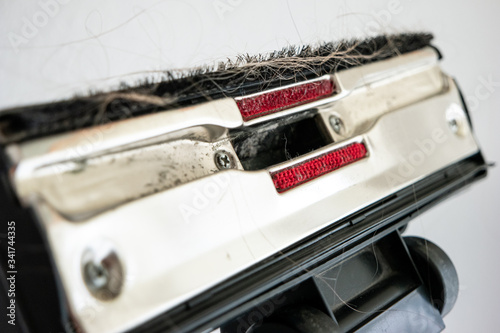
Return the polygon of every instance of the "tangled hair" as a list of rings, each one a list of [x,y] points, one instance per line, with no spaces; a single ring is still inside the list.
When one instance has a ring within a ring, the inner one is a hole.
[[[220,63],[214,66],[204,66],[187,71],[169,70],[161,73],[161,80],[157,83],[148,77],[134,86],[122,84],[120,90],[104,93],[95,93],[88,96],[80,96],[59,102],[7,110],[0,116],[0,142],[4,144],[91,126],[125,118],[196,104],[219,98],[241,96],[284,85],[310,79],[349,68],[393,57],[429,46],[433,36],[428,33],[406,33],[402,34],[378,36],[364,40],[348,40],[325,43],[315,47],[309,46],[291,46],[265,55],[240,55],[235,59]]]

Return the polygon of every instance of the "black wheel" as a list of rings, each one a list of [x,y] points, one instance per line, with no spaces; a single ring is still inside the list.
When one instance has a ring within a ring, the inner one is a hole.
[[[404,237],[405,242],[418,271],[430,295],[432,304],[438,309],[443,317],[451,311],[458,297],[459,282],[456,270],[451,260],[443,250],[433,243],[422,238],[416,237]]]

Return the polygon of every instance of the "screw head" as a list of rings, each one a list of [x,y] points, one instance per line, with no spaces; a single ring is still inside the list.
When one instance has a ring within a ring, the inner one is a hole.
[[[216,152],[215,157],[214,156],[216,166],[221,170],[225,169],[229,169],[233,167],[233,161],[232,157],[228,152],[224,151],[220,151]]]
[[[82,273],[83,279],[87,288],[93,296],[101,300],[110,300],[115,298],[121,291],[123,283],[124,271],[116,253],[108,246],[104,247],[96,248],[86,250],[82,257]]]
[[[447,124],[452,133],[458,135],[463,135],[466,129],[467,117],[463,108],[459,105],[453,102],[446,110],[445,116]]]
[[[343,128],[343,124],[342,120],[338,117],[334,115],[331,115],[329,119],[330,124],[335,133],[340,134]]]
[[[105,287],[109,282],[109,271],[99,262],[95,262],[91,261],[84,265],[84,271],[86,283],[93,289],[100,289]]]
[[[459,129],[459,127],[458,123],[456,119],[452,118],[453,119],[448,120],[448,124],[450,128],[453,133],[457,133]]]

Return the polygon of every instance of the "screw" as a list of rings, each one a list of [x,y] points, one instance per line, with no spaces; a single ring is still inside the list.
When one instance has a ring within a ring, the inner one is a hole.
[[[215,162],[217,166],[220,170],[224,169],[228,169],[232,168],[232,158],[230,154],[224,151],[217,151],[215,155]]]
[[[339,117],[332,115],[329,119],[330,124],[335,133],[340,134],[342,130],[343,126],[342,120]]]
[[[457,120],[454,118],[448,120],[448,124],[450,128],[453,133],[457,133],[459,128]]]
[[[103,300],[110,300],[116,297],[120,293],[123,282],[123,270],[116,254],[110,247],[105,246],[97,249],[87,250],[82,257],[82,273],[84,281],[88,289],[94,297]]]
[[[464,127],[464,123],[466,118],[465,112],[461,106],[455,103],[453,103],[447,108],[445,113],[446,121],[452,133],[459,135],[463,134]]]

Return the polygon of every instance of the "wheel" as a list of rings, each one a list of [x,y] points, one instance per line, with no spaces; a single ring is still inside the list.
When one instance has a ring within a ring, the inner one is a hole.
[[[443,250],[433,243],[420,237],[403,237],[405,242],[418,271],[430,295],[432,304],[438,309],[443,317],[448,314],[453,307],[458,297],[459,283],[457,272],[451,260]]]

